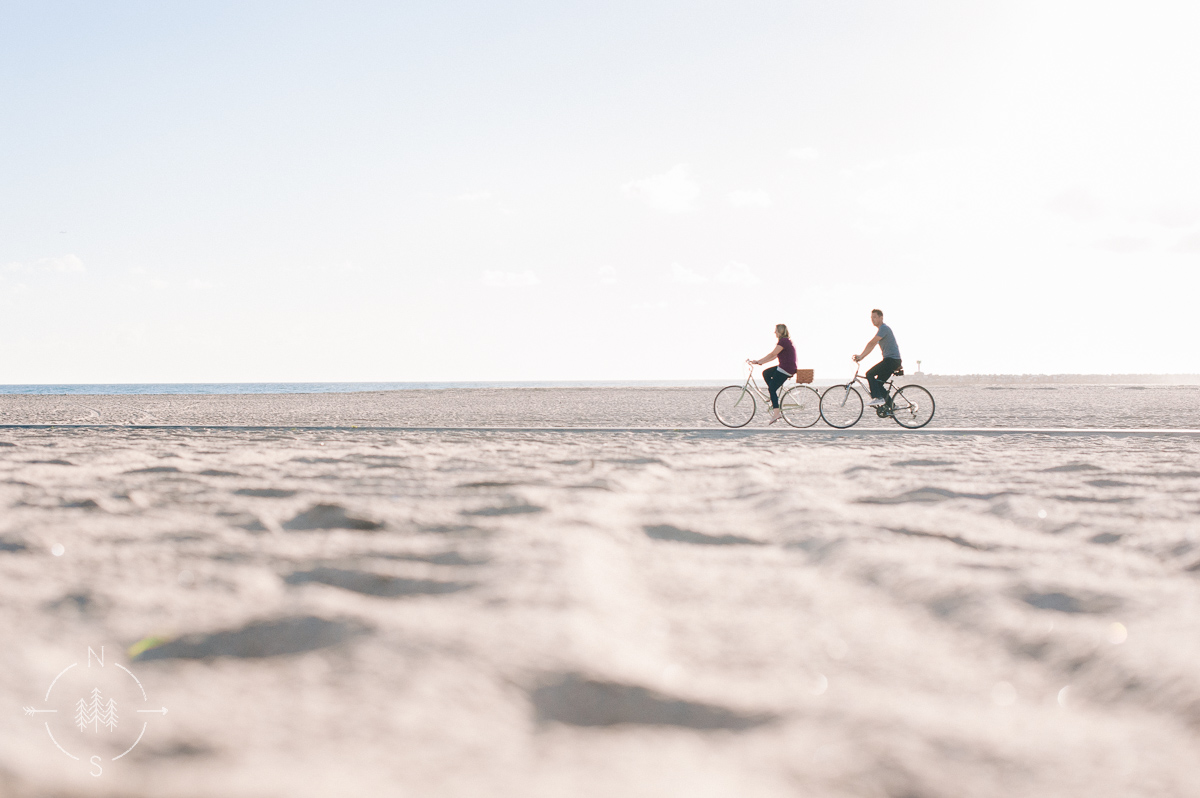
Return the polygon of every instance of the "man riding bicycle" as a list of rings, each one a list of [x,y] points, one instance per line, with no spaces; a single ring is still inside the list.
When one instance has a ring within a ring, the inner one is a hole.
[[[866,372],[872,398],[867,406],[878,407],[886,404],[887,394],[883,384],[902,367],[901,355],[894,335],[889,326],[883,323],[883,312],[879,309],[873,309],[871,313],[871,322],[877,329],[877,333],[867,344],[861,354],[851,356],[855,362],[861,361],[879,344],[882,357],[881,361]]]

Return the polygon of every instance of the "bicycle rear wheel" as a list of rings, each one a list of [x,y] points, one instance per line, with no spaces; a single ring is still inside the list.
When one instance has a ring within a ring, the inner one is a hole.
[[[935,413],[935,402],[929,391],[918,385],[908,385],[899,389],[894,396],[891,409],[894,420],[903,427],[914,429],[922,427],[929,423]]]
[[[791,426],[799,428],[805,428],[813,426],[821,417],[820,408],[820,395],[809,386],[803,385],[790,388],[780,396],[780,407],[784,420]]]
[[[820,400],[820,414],[830,426],[837,428],[848,428],[857,423],[862,416],[864,404],[861,396],[853,384],[833,385],[826,389]]]
[[[733,428],[739,428],[748,424],[755,414],[756,406],[753,395],[746,387],[738,385],[732,385],[721,389],[714,400],[714,412],[719,422],[725,426]]]

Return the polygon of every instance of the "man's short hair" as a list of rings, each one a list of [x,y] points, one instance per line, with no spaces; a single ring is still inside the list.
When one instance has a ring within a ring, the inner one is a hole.
[[[882,310],[876,308],[876,309],[871,310],[872,314],[876,314],[880,316],[882,318],[884,314]]]

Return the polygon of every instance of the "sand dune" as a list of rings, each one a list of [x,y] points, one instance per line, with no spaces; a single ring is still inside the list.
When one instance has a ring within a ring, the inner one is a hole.
[[[404,795],[623,796],[1189,796],[1200,794],[1200,689],[1195,622],[1200,605],[1200,439],[1179,437],[839,436],[818,432],[741,437],[683,432],[610,433],[239,429],[108,429],[0,429],[0,673],[9,720],[0,726],[0,794],[148,796]],[[270,397],[3,397],[3,423],[532,426],[572,414],[591,423],[706,426],[702,391],[605,390]],[[1038,390],[945,389],[944,424],[992,419],[1062,426],[1200,426],[1195,395],[1182,388],[1061,390],[1049,404]],[[101,646],[143,684],[152,713],[133,752],[112,762],[142,726],[119,701],[122,723],[113,732],[73,729],[69,703],[44,702],[47,686],[67,664],[81,662],[54,687],[66,702],[100,674],[85,654]],[[47,739],[46,723],[81,760],[70,760]],[[23,715],[21,707],[61,709],[62,717]],[[100,778],[88,774],[93,752],[105,763]]]

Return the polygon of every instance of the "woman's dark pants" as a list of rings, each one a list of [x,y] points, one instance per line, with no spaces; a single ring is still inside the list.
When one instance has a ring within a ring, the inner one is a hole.
[[[789,376],[781,372],[776,367],[772,367],[765,370],[762,374],[763,379],[768,388],[773,408],[778,409],[779,403],[777,393],[779,387],[790,378]]]
[[[867,371],[866,374],[872,398],[881,399],[887,399],[887,394],[883,385],[893,373],[901,367],[902,360],[896,358],[883,358],[880,362]]]

